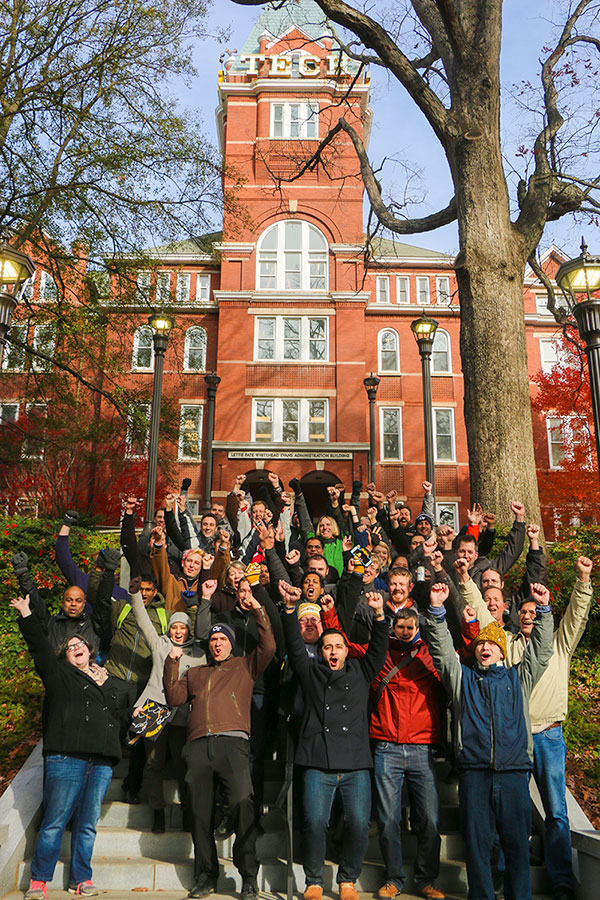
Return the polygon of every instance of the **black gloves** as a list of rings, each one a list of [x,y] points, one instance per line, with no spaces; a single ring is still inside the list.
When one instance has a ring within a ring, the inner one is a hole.
[[[11,560],[15,575],[18,577],[27,573],[28,567],[28,557],[26,553],[21,551],[14,554]]]
[[[66,510],[64,514],[63,524],[70,527],[77,525],[79,518],[79,513],[75,510]]]

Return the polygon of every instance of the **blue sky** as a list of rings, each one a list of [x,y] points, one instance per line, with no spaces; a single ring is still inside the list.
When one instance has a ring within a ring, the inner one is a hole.
[[[380,163],[384,157],[401,156],[421,170],[422,183],[415,191],[425,199],[414,208],[414,215],[425,215],[445,206],[452,195],[452,187],[444,154],[423,117],[398,84],[377,68],[371,67],[372,105],[374,116],[370,153],[373,163]],[[527,79],[537,86],[539,79],[541,49],[551,38],[553,17],[559,22],[562,3],[543,0],[506,0],[503,27],[504,32],[502,66],[503,91],[508,102],[503,117],[504,151],[509,164],[521,166],[515,154],[516,147],[528,137],[522,130],[527,118],[509,98],[513,85]],[[230,37],[226,40],[209,38],[199,43],[196,61],[198,80],[184,99],[187,106],[193,105],[201,112],[209,138],[216,140],[214,112],[217,101],[217,74],[220,67],[219,56],[226,49],[240,48],[260,13],[260,7],[242,7],[228,0],[215,0],[208,21],[210,30],[230,28]],[[600,235],[597,228],[589,224],[574,223],[569,217],[548,227],[540,243],[542,251],[552,243],[559,245],[572,257],[578,254],[581,235],[584,231],[591,252],[600,252]],[[449,253],[456,253],[458,243],[456,226],[453,224],[426,234],[398,238],[413,244]],[[387,163],[380,178],[387,187],[400,197],[404,188],[404,176],[400,166]]]

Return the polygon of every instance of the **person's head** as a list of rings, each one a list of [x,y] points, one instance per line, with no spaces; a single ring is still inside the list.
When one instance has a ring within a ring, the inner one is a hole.
[[[313,572],[319,575],[325,584],[329,570],[329,566],[324,556],[320,554],[308,558],[306,569],[307,572]]]
[[[57,657],[60,659],[65,659],[71,664],[80,669],[88,669],[90,662],[94,662],[95,656],[95,650],[83,635],[77,634],[70,637],[60,645],[57,651]]]
[[[482,572],[481,579],[481,587],[482,591],[490,587],[494,587],[502,590],[504,586],[504,580],[499,570],[492,567],[489,567]]]
[[[331,516],[321,516],[317,525],[317,534],[325,540],[331,539],[339,537],[339,527],[336,521]]]
[[[507,648],[505,631],[495,620],[480,630],[479,634],[473,643],[473,650],[477,663],[485,668],[496,664],[506,658],[506,652]]]
[[[211,655],[216,662],[223,662],[231,656],[235,642],[235,632],[232,626],[226,623],[218,623],[213,625],[209,632],[209,651]]]
[[[417,533],[421,535],[426,539],[430,536],[433,528],[433,520],[427,513],[420,513],[415,520],[415,529]]]
[[[533,629],[537,613],[537,604],[530,598],[525,598],[521,603],[519,609],[519,629],[524,636],[529,637]]]
[[[159,526],[163,528],[165,527],[165,508],[161,507],[156,510],[153,522],[154,527]]]
[[[388,583],[388,590],[390,599],[395,607],[400,607],[413,604],[409,596],[412,585],[412,578],[409,571],[401,571],[393,569],[389,574]]]
[[[379,559],[372,557],[370,566],[365,567],[365,569],[362,580],[364,585],[368,585],[372,584],[379,574],[381,570],[381,565]]]
[[[84,592],[80,587],[74,586],[70,586],[64,591],[62,601],[62,611],[68,618],[77,618],[82,615],[85,607],[85,596]]]
[[[404,504],[399,507],[399,524],[405,529],[411,522],[412,517],[412,513],[411,509],[408,505]]]
[[[398,569],[403,569],[409,572],[409,568],[408,557],[401,555],[395,557],[391,566],[391,570]]]
[[[501,589],[494,587],[490,587],[482,592],[483,599],[490,613],[494,619],[502,625],[504,620],[504,614],[507,609],[507,604]]]
[[[217,501],[213,501],[211,505],[210,512],[215,518],[217,522],[218,522],[225,518],[225,508],[222,503]]]
[[[261,522],[265,519],[266,507],[265,502],[258,500],[252,504],[251,515],[253,525],[255,525],[259,522]]]
[[[384,541],[380,541],[373,549],[371,555],[373,559],[377,559],[380,565],[380,571],[385,568],[389,568],[391,561],[391,556],[389,547]]]
[[[259,565],[260,567],[259,584],[263,585],[268,585],[270,582],[270,576],[268,566],[266,562],[261,562]]]
[[[236,596],[237,602],[241,609],[248,611],[251,607],[251,601],[253,597],[251,585],[246,577],[243,577],[238,583],[236,590]]]
[[[307,572],[302,581],[301,589],[302,591],[302,598],[309,602],[317,602],[319,598],[324,592],[324,583],[322,577],[315,572]]]
[[[157,585],[154,577],[146,576],[142,578],[140,586],[140,591],[144,605],[147,606],[153,600],[157,593]]]
[[[466,560],[470,569],[478,557],[478,544],[474,535],[468,534],[463,534],[460,539],[457,550],[457,555],[458,557]]]
[[[182,571],[187,578],[194,578],[199,575],[202,563],[203,554],[201,550],[197,549],[189,549],[184,552],[182,559]]]
[[[344,667],[348,652],[348,645],[345,635],[337,629],[326,629],[321,635],[319,639],[318,645],[321,656],[326,665],[333,671],[339,671]]]
[[[420,544],[424,543],[425,539],[423,535],[419,534],[415,534],[411,537],[410,544],[410,551],[413,552]]]
[[[419,630],[419,625],[418,612],[412,607],[399,609],[393,620],[393,633],[399,640],[406,643],[412,641]]]
[[[179,646],[187,642],[190,636],[190,620],[188,615],[182,612],[176,612],[170,617],[169,624],[168,634],[172,643]]]
[[[322,556],[324,548],[322,540],[319,536],[313,536],[306,541],[305,548],[305,553],[307,560],[315,556]]]
[[[240,561],[233,561],[227,568],[225,572],[225,584],[230,587],[236,589],[240,581],[244,577],[245,569],[244,564]]]
[[[217,519],[211,512],[202,516],[200,526],[202,535],[206,538],[212,538],[216,534],[217,528]]]
[[[320,613],[320,608],[318,604],[306,602],[301,602],[298,606],[297,616],[299,623],[299,628],[302,639],[306,644],[316,644],[318,641],[323,631]]]

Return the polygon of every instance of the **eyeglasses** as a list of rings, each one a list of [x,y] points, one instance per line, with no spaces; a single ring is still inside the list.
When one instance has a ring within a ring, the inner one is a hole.
[[[71,652],[78,649],[83,646],[87,647],[87,643],[83,640],[80,640],[72,644],[69,644],[66,649],[66,652]]]

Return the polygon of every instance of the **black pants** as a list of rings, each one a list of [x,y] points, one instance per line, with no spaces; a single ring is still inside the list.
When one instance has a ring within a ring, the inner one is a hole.
[[[233,861],[244,880],[255,880],[258,870],[258,861],[256,855],[256,829],[249,761],[249,741],[243,738],[224,736],[209,736],[186,743],[182,754],[187,767],[185,780],[193,819],[192,832],[195,855],[195,881],[203,874],[216,881],[219,871],[217,851],[213,835],[215,811],[214,795],[216,777],[223,782],[229,805],[232,824],[236,836],[233,848]]]
[[[182,752],[185,745],[186,731],[185,725],[181,726],[168,723],[155,740],[144,739],[146,758],[146,788],[148,803],[152,810],[165,809],[164,788],[164,778],[167,754],[170,754],[179,789],[179,798],[182,806],[186,806],[185,767],[182,757]]]

